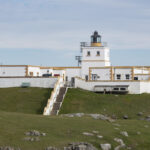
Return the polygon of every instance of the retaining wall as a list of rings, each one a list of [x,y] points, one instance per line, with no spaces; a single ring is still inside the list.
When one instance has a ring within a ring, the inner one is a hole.
[[[3,77],[5,78],[0,78],[0,88],[18,87],[19,87],[23,84],[21,83],[30,83],[30,87],[34,87],[49,88],[54,88],[54,86],[57,81],[57,77],[53,78],[55,77],[48,78],[38,77],[27,78],[29,77]]]

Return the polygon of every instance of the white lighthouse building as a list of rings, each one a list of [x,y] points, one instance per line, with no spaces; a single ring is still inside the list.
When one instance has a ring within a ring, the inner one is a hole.
[[[101,41],[101,37],[96,30],[92,35],[89,43],[85,42],[81,42],[81,56],[77,56],[80,66],[72,67],[71,66],[65,67],[46,67],[27,65],[0,65],[0,88],[7,87],[19,87],[24,83],[28,84],[32,87],[55,87],[59,84],[58,79],[62,79],[64,85],[68,87],[80,88],[96,92],[115,92],[135,94],[146,93],[150,93],[150,66],[111,66],[110,57],[110,50],[106,43]]]
[[[102,43],[101,41],[101,37],[96,30],[93,35],[91,37],[91,43],[82,42],[81,45],[82,58],[81,69],[81,77],[84,79],[89,80],[93,79],[95,80],[99,77],[95,74],[92,74],[92,78],[89,74],[89,68],[92,67],[104,67],[109,66],[111,65],[110,60],[110,52],[109,47],[107,47],[106,43]]]

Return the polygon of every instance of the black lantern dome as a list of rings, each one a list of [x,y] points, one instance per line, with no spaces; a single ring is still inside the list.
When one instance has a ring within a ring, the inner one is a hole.
[[[91,37],[91,43],[101,43],[101,37],[96,30],[93,35]]]
[[[95,31],[93,35],[91,37],[91,46],[94,47],[98,47],[102,46],[101,41],[101,36],[99,35],[97,31]]]

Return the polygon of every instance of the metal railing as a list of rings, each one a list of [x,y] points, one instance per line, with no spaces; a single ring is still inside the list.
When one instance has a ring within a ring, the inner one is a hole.
[[[82,47],[92,47],[90,42],[81,42],[80,45]],[[108,46],[107,42],[103,42],[101,43],[102,47],[107,47]]]

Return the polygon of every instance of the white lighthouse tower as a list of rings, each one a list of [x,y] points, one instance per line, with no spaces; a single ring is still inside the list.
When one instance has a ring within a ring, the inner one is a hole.
[[[104,67],[112,65],[110,63],[110,49],[108,48],[106,43],[102,43],[101,41],[101,37],[96,30],[93,35],[91,37],[91,43],[82,42],[81,45],[82,58],[81,67],[81,77],[84,79],[89,80],[89,68],[92,67]]]

